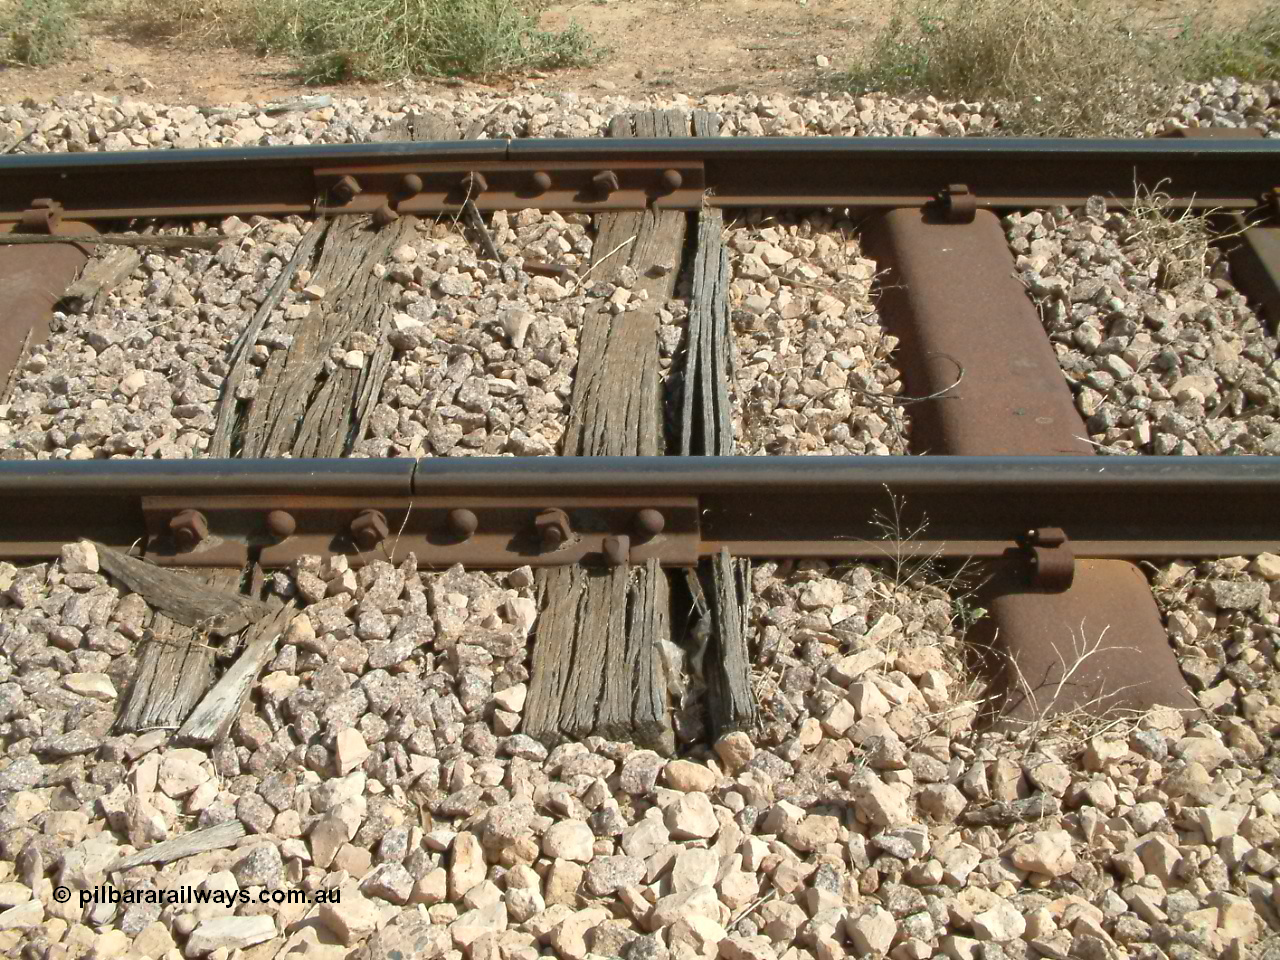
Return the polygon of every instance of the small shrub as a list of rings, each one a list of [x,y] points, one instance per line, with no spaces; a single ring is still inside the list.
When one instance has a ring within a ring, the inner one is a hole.
[[[843,86],[856,92],[876,90],[899,95],[931,95],[953,99],[977,99],[999,102],[1004,131],[1032,135],[1133,135],[1169,110],[1178,83],[1214,72],[1212,66],[1249,63],[1254,74],[1268,57],[1273,68],[1277,29],[1252,26],[1248,43],[1234,39],[1244,33],[1209,32],[1197,19],[1175,29],[1135,20],[1132,13],[1113,12],[1094,0],[908,0],[903,10],[872,38],[863,57],[843,79]]]
[[[36,66],[52,63],[71,51],[77,39],[77,4],[72,0],[17,0],[0,13],[0,31],[4,39],[4,58],[12,63]]]
[[[255,9],[258,44],[265,50],[277,50],[302,57],[306,79],[320,82],[353,79],[381,80],[412,74],[429,76],[494,75],[516,70],[568,66],[590,62],[594,55],[592,40],[576,23],[560,33],[538,30],[535,19],[510,0],[263,0]]]
[[[1246,23],[1233,28],[1206,28],[1201,21],[1193,20],[1185,24],[1181,37],[1191,49],[1188,59],[1191,72],[1187,79],[1196,80],[1228,76],[1255,81],[1280,79],[1280,3],[1272,2],[1253,14]]]

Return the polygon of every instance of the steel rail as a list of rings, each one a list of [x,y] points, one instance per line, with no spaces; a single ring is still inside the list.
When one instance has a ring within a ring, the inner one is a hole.
[[[1251,209],[1273,192],[1280,141],[1265,139],[1207,139],[1081,140],[986,138],[742,138],[668,139],[539,139],[25,155],[0,158],[0,222],[19,222],[37,199],[51,199],[69,216],[86,221],[138,217],[371,213],[385,206],[399,213],[429,213],[456,209],[469,197],[482,209],[618,210],[650,206],[694,210],[705,202],[720,206],[850,206],[862,209],[919,207],[954,187],[965,189],[977,207],[998,210],[1063,204],[1076,207],[1094,195],[1119,208],[1132,200],[1138,186],[1161,190],[1179,203],[1199,208]],[[334,188],[351,177],[359,189],[348,197]]]
[[[500,568],[523,564],[602,563],[609,538],[627,537],[633,561],[654,556],[667,565],[686,566],[723,547],[740,556],[882,560],[905,555],[1000,557],[1025,550],[1027,530],[1061,528],[1077,558],[1210,557],[1280,550],[1280,459],[1245,457],[935,457],[786,457],[460,458],[365,460],[0,461],[1,559],[29,559],[56,555],[62,544],[85,536],[123,549],[139,543],[158,563],[231,566],[258,550],[265,566],[285,566],[301,552],[345,552],[358,562],[372,552],[355,544],[350,531],[356,518],[372,510],[382,513],[396,559],[413,552],[424,567],[453,563]],[[178,551],[169,537],[173,518],[192,509],[207,519],[209,535],[195,551]],[[548,550],[536,540],[538,516],[549,509],[563,509],[574,531],[571,546]],[[645,509],[661,512],[667,527],[646,539],[636,534],[636,517]],[[269,532],[271,511],[287,511],[297,530],[284,538]],[[470,513],[472,532],[458,536],[457,511]]]

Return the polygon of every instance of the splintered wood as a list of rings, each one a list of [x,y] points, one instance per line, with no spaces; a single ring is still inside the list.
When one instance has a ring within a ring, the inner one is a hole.
[[[239,569],[200,573],[163,569],[95,543],[102,570],[139,595],[157,612],[137,657],[139,667],[122,701],[115,725],[116,732],[136,732],[151,729],[177,729],[180,741],[209,745],[224,737],[295,608],[261,602],[237,592],[242,578]],[[211,639],[229,637],[248,628],[241,657],[215,682],[215,648]]]
[[[595,733],[615,739],[632,739],[667,753],[675,748],[664,683],[659,679],[656,644],[670,638],[670,594],[667,574],[653,562],[638,570],[626,565],[609,572],[585,570],[577,565],[541,572],[542,611],[537,632],[524,732],[548,743]],[[565,456],[643,456],[660,454],[664,449],[662,391],[659,376],[658,310],[672,294],[683,253],[687,218],[683,212],[646,210],[602,215],[593,249],[592,276],[602,280],[618,280],[626,266],[638,275],[633,291],[646,290],[649,298],[637,310],[618,315],[596,314],[585,320],[564,448]],[[613,137],[689,137],[691,119],[681,111],[656,111],[614,118],[609,131]]]
[[[202,853],[232,847],[248,834],[248,828],[237,818],[216,825],[182,834],[151,846],[113,862],[106,869],[108,873],[126,871],[138,866],[153,864],[162,865]]]
[[[228,735],[231,726],[249,695],[260,670],[274,654],[278,640],[297,611],[297,606],[291,604],[278,606],[273,614],[262,619],[247,631],[240,656],[203,698],[178,731],[177,741],[198,745],[214,744]]]
[[[669,636],[668,614],[670,603],[667,577],[653,560],[641,569],[588,570],[575,565],[539,570],[539,591],[544,601],[533,658],[531,684],[523,732],[545,742],[576,740],[593,734],[612,740],[631,740],[664,753],[674,751],[674,737],[667,709],[665,685],[657,652],[657,642]]]
[[[67,289],[62,300],[72,306],[81,307],[91,301],[95,312],[99,309],[106,295],[133,273],[141,263],[141,255],[136,248],[125,247],[102,248],[95,257],[86,263],[80,275]]]
[[[733,379],[732,344],[728,297],[731,273],[729,256],[723,242],[723,219],[721,211],[709,209],[700,212],[685,356],[682,379],[679,448],[680,455],[709,456],[733,455],[734,447],[729,387]]]
[[[731,275],[729,258],[723,242],[723,221],[719,210],[704,210],[700,213],[682,387],[679,448],[683,455],[730,456],[736,452],[728,387],[732,380],[732,334],[728,297]],[[701,562],[698,571],[698,588],[710,619],[710,637],[703,661],[712,729],[716,736],[739,730],[750,730],[759,720],[751,681],[747,631],[747,612],[750,595],[750,560],[731,558],[725,549],[719,555]]]
[[[192,574],[162,568],[95,543],[101,566],[110,575],[144,597],[150,606],[180,624],[200,628],[216,636],[227,636],[237,633],[249,624],[257,621],[271,611],[265,604],[242,594],[235,589],[218,589],[196,580]],[[236,571],[224,581],[237,586],[241,578],[240,572]]]
[[[598,313],[585,318],[580,336],[579,359],[563,454],[589,456],[653,456],[664,452],[662,390],[659,375],[658,312],[673,293],[683,252],[687,221],[684,211],[641,211],[602,215],[593,248],[591,280],[616,281],[625,267],[633,269],[639,278],[632,289],[633,299],[644,289],[649,297],[636,310],[618,314]],[[689,137],[689,117],[680,111],[656,111],[615,117],[608,130],[611,137]]]
[[[220,400],[210,456],[271,457],[339,457],[349,455],[366,431],[394,352],[386,336],[395,307],[373,267],[389,262],[392,252],[416,235],[418,219],[408,215],[380,228],[362,216],[339,217],[324,228],[311,282],[330,293],[312,306],[310,315],[300,324],[289,348],[273,351],[263,370],[255,397],[241,402],[236,395],[254,339],[241,338],[233,355],[232,370]],[[451,123],[430,117],[411,117],[390,130],[384,140],[457,140],[459,131]],[[245,335],[255,339],[265,317],[261,309]],[[350,358],[336,364],[329,354],[338,347]],[[316,223],[309,235],[322,227]]]
[[[732,559],[725,548],[718,555],[702,563],[699,573],[708,592],[712,629],[704,664],[712,729],[717,737],[729,732],[752,729],[758,723],[758,712],[751,680],[746,628],[750,591],[750,561],[744,558]]]
[[[153,729],[177,729],[215,681],[215,648],[210,644],[211,628],[199,624],[212,624],[217,616],[213,609],[224,609],[224,599],[240,577],[240,570],[210,572],[203,575],[158,571],[168,578],[180,578],[183,582],[176,595],[181,601],[175,603],[167,581],[131,580],[118,575],[120,555],[99,546],[99,556],[103,569],[143,596],[155,610],[165,609],[170,615],[181,609],[181,620],[160,611],[155,614],[150,630],[137,655],[137,671],[121,703],[115,725],[116,733],[137,732]],[[211,599],[206,617],[191,616],[188,601],[199,596],[203,589]],[[143,567],[150,565],[129,558],[124,558]],[[156,582],[161,582],[165,585],[153,590]]]

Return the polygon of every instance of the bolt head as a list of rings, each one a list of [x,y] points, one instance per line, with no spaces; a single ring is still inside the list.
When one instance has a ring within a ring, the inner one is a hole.
[[[665,527],[665,518],[660,511],[650,508],[646,508],[639,511],[635,516],[634,527],[637,535],[642,538],[649,538],[659,535]]]
[[[672,169],[668,169],[663,172],[661,179],[664,188],[669,191],[674,191],[679,189],[683,183],[683,176],[678,170]]]
[[[268,513],[266,520],[267,527],[272,536],[279,540],[287,539],[296,531],[297,523],[293,515],[283,510],[273,510]]]
[[[424,186],[422,178],[419,175],[410,173],[405,175],[401,181],[402,190],[407,194],[411,195],[415,195],[421,192]]]
[[[348,203],[363,190],[354,176],[346,175],[339,179],[331,188],[331,193],[334,199],[341,203]]]
[[[592,181],[597,191],[607,197],[613,192],[618,190],[620,186],[618,178],[615,172],[611,170],[604,170],[594,175]]]
[[[480,172],[473,171],[466,174],[462,179],[462,187],[469,194],[479,194],[488,190],[488,185],[486,177]]]
[[[448,525],[451,532],[456,536],[463,540],[467,539],[474,534],[478,527],[478,518],[473,511],[463,508],[451,510],[448,517]]]
[[[544,171],[538,171],[533,174],[531,178],[533,185],[538,192],[544,192],[550,189],[552,185],[552,180],[549,174]]]

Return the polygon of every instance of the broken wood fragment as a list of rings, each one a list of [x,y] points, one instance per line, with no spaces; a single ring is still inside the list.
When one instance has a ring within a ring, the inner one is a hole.
[[[678,447],[682,455],[727,456],[735,453],[729,385],[732,381],[732,331],[729,305],[730,263],[723,241],[723,219],[720,211],[705,209],[699,215],[692,293],[681,387]],[[715,737],[739,730],[748,731],[757,726],[759,713],[751,680],[748,630],[751,583],[749,559],[732,559],[724,548],[716,556],[702,561],[690,587],[699,613],[709,620],[709,636],[703,662],[711,727]]]
[[[491,260],[502,263],[504,259],[497,247],[474,201],[469,198],[464,202],[463,210],[468,226],[477,237],[486,257]]]
[[[138,866],[155,864],[163,865],[205,852],[233,847],[241,839],[248,835],[248,830],[240,820],[236,819],[186,833],[158,843],[111,863],[106,869],[108,873],[128,870]]]
[[[1021,823],[1028,823],[1048,817],[1058,816],[1061,812],[1061,805],[1057,799],[1050,794],[1039,792],[1029,797],[1010,802],[995,802],[979,809],[972,809],[962,813],[959,819],[963,825],[974,827],[997,826],[1010,826]]]
[[[350,455],[365,436],[394,352],[387,337],[396,305],[390,284],[373,270],[391,261],[393,251],[417,235],[417,217],[405,215],[380,228],[363,217],[348,216],[330,224],[323,234],[311,281],[330,293],[312,306],[310,316],[297,327],[292,345],[272,352],[261,373],[256,394],[243,402],[224,390],[211,455],[236,455],[246,458],[291,456],[330,458]],[[431,117],[411,116],[376,138],[384,140],[422,140],[457,139],[457,129],[450,122]],[[344,351],[344,360],[337,364],[329,356],[336,346]]]
[[[666,754],[674,751],[674,740],[657,653],[658,640],[669,638],[667,577],[654,560],[642,568],[587,569],[574,565],[539,570],[539,591],[543,605],[522,732],[549,744],[596,735],[612,740],[631,740]]]
[[[749,648],[746,628],[750,593],[750,560],[743,558],[731,558],[727,549],[723,548],[718,554],[703,564],[699,571],[710,608],[711,634],[704,660],[704,671],[708,694],[708,705],[713,733],[717,737],[736,731],[751,731],[758,723],[758,711],[751,680]]]
[[[274,654],[279,638],[298,611],[295,605],[281,605],[273,614],[259,621],[246,632],[242,651],[235,662],[206,694],[175,735],[178,742],[196,745],[207,745],[215,743],[227,736],[261,669]]]
[[[723,215],[719,209],[707,209],[700,212],[681,389],[679,453],[685,456],[723,456],[735,453],[729,387],[733,377],[732,338],[729,304],[730,262],[723,240]]]
[[[95,309],[104,297],[134,272],[141,263],[141,256],[135,248],[119,247],[91,259],[86,263],[79,276],[67,289],[62,298],[63,302],[78,306],[95,301]]]
[[[138,732],[154,729],[177,729],[215,680],[215,648],[211,646],[197,618],[189,617],[193,623],[180,623],[158,610],[138,652],[136,672],[120,704],[114,728],[117,733]],[[180,574],[173,571],[161,571],[166,574],[186,578],[182,589],[197,595],[203,590],[212,594],[222,594],[239,583],[240,570]],[[122,580],[112,569],[122,569],[116,562],[120,555],[111,556],[105,547],[99,546],[99,560],[104,570]],[[151,603],[148,592],[137,590],[146,599]],[[134,564],[142,562],[127,558]]]
[[[258,337],[270,316],[291,286],[298,271],[304,263],[309,263],[316,244],[326,230],[326,219],[322,216],[312,223],[296,247],[293,255],[281,271],[250,322],[235,343],[229,355],[229,371],[224,380],[216,411],[215,427],[208,452],[209,457],[230,458],[239,439],[235,432],[236,420],[240,407],[240,401],[237,395],[241,385],[247,378],[252,365],[250,357]]]
[[[271,611],[265,604],[232,590],[219,589],[201,581],[191,574],[162,568],[114,550],[102,544],[94,543],[103,569],[111,576],[142,596],[149,606],[180,624],[204,630],[213,635],[223,637],[237,633],[249,624],[258,621]],[[240,574],[237,569],[234,582],[238,583]]]
[[[0,233],[0,245],[31,244],[54,244],[61,243],[131,247],[148,247],[166,249],[216,249],[233,238],[218,235],[205,235],[195,236],[104,234],[60,235],[13,233]]]

